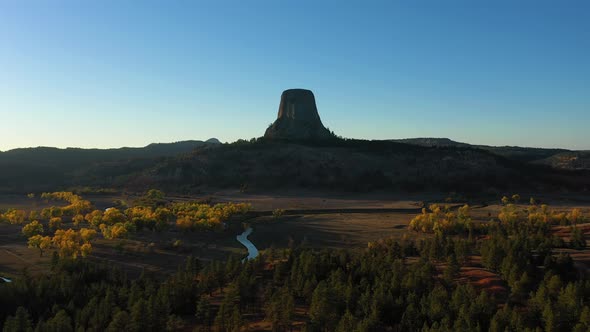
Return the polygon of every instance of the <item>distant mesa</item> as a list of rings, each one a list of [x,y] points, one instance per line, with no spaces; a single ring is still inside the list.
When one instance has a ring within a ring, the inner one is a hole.
[[[333,134],[323,126],[317,109],[313,92],[309,90],[301,89],[289,89],[282,92],[277,120],[270,126],[266,130],[264,137],[271,139],[298,140],[320,140],[334,138]]]

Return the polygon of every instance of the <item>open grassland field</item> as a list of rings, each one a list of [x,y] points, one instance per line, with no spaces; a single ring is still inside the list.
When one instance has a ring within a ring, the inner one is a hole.
[[[210,231],[183,232],[173,227],[161,232],[145,230],[131,234],[125,239],[109,239],[99,236],[93,241],[93,250],[90,258],[119,265],[134,276],[142,270],[167,273],[174,272],[189,254],[204,260],[222,260],[231,255],[245,255],[246,250],[235,238],[243,229],[240,221],[244,221],[255,229],[250,238],[261,251],[273,246],[278,248],[303,243],[315,248],[365,248],[368,242],[387,236],[400,236],[406,231],[407,223],[415,213],[401,212],[379,212],[390,210],[411,210],[417,212],[421,203],[417,200],[394,200],[371,197],[333,197],[285,195],[275,199],[269,195],[249,195],[232,192],[191,197],[171,196],[166,199],[179,202],[195,200],[216,203],[241,201],[253,204],[253,217],[236,219],[226,230]],[[4,275],[12,276],[20,274],[25,267],[32,273],[47,271],[51,255],[49,251],[40,256],[38,251],[27,247],[27,239],[21,232],[22,225],[0,224],[0,267]],[[56,206],[63,206],[67,203],[44,200],[38,197],[31,198],[21,195],[2,195],[0,199],[0,209],[16,208],[28,212]],[[115,201],[135,202],[141,195],[88,195],[88,199],[97,209],[104,210],[115,205]],[[275,209],[284,209],[286,214],[277,218],[267,215]],[[64,216],[62,228],[77,228]],[[366,210],[365,214],[347,212],[355,209]],[[323,213],[327,210],[342,210],[346,213]],[[299,214],[291,214],[294,210]]]
[[[134,233],[123,239],[106,239],[99,235],[93,243],[91,259],[117,264],[132,275],[138,275],[142,270],[159,273],[172,273],[190,254],[205,261],[223,260],[232,255],[245,256],[247,251],[235,238],[247,225],[255,229],[249,238],[261,252],[272,247],[277,249],[303,245],[308,248],[355,249],[367,248],[367,243],[385,238],[417,240],[432,235],[407,230],[409,221],[420,213],[422,207],[431,203],[447,204],[455,208],[468,202],[457,199],[450,200],[443,194],[413,195],[375,194],[346,194],[334,195],[301,191],[278,194],[250,194],[237,191],[222,191],[192,196],[170,196],[165,198],[174,202],[197,201],[212,203],[243,202],[252,204],[252,212],[249,216],[236,218],[225,230],[184,232],[172,227],[162,232],[145,230]],[[47,271],[52,251],[40,256],[38,251],[27,247],[27,239],[21,232],[22,225],[0,224],[0,270],[2,274],[12,276],[20,274],[24,268],[33,273]],[[17,208],[28,212],[54,206],[66,206],[64,202],[49,201],[39,197],[29,198],[23,195],[1,195],[0,200],[0,209]],[[474,222],[497,222],[497,216],[503,205],[496,201],[479,199],[472,203],[471,216]],[[586,203],[584,197],[566,197],[543,197],[543,201],[548,203],[557,211],[567,211],[577,207],[585,214],[590,215],[590,203]],[[115,205],[118,200],[131,204],[140,198],[141,194],[114,195],[88,195],[87,197],[97,209],[105,210]],[[590,256],[583,251],[573,253],[572,257],[581,265],[590,267]],[[555,234],[565,239],[570,237],[570,228],[566,226],[554,226]],[[75,227],[72,222],[64,218],[63,228]],[[272,216],[272,212],[279,209],[284,211],[281,216]],[[525,211],[528,205],[522,202],[516,206]],[[584,233],[590,236],[590,227],[582,227]],[[476,269],[482,267],[475,263],[471,268]]]
[[[257,246],[262,249],[272,247],[278,248],[301,244],[313,248],[366,248],[368,243],[386,237],[400,238],[408,233],[407,229],[408,221],[414,217],[415,213],[391,213],[343,213],[309,214],[286,215],[278,218],[265,216],[256,218],[249,221],[255,230],[250,237]]]

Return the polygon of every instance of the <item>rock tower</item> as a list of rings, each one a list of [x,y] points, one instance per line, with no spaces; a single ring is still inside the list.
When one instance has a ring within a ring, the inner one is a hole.
[[[281,96],[277,120],[267,129],[264,136],[271,139],[304,140],[319,140],[332,138],[330,131],[323,126],[316,107],[315,98],[312,91],[303,89],[290,89],[284,91]]]

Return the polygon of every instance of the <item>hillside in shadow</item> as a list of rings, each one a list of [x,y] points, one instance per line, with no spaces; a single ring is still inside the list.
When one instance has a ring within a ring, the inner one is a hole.
[[[424,146],[394,142],[339,139],[316,141],[281,141],[262,138],[250,141],[240,141],[230,144],[207,144],[202,142],[190,143],[184,142],[167,145],[152,145],[139,149],[94,150],[41,148],[6,152],[0,155],[1,190],[5,192],[32,192],[83,187],[140,191],[150,188],[160,188],[169,192],[186,193],[198,192],[205,188],[227,188],[247,190],[272,190],[284,188],[296,188],[358,192],[381,190],[404,192],[434,191],[491,193],[505,190],[582,191],[589,187],[590,179],[586,170],[564,170],[508,158],[489,151],[469,146]]]

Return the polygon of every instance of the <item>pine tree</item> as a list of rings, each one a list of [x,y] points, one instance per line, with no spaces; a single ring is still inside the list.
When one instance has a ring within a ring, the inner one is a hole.
[[[150,313],[149,317],[153,318],[151,324],[154,330],[159,331],[164,330],[167,324],[169,313],[170,315],[170,307],[168,301],[163,292],[159,292],[156,296],[151,295],[148,301]]]
[[[556,331],[557,330],[556,319],[554,311],[550,303],[547,303],[543,311],[542,315],[545,328],[545,331],[550,332]]]
[[[153,330],[156,331],[163,331],[172,332],[183,331],[185,326],[183,319],[176,315],[170,315],[167,320],[165,327],[165,329],[159,330]]]
[[[590,329],[590,307],[585,305],[581,312],[579,322],[583,324]]]
[[[202,297],[197,301],[196,307],[196,311],[195,315],[199,323],[208,326],[212,325],[211,324],[210,318],[211,320],[210,306],[209,302],[206,298]]]
[[[295,311],[294,299],[287,287],[282,288],[281,296],[282,310],[281,317],[280,322],[281,320],[281,325],[286,327],[290,327],[293,319],[294,309]]]
[[[355,317],[347,310],[343,316],[341,318],[336,328],[336,332],[345,332],[354,331],[356,327],[355,321]]]
[[[4,325],[3,332],[32,332],[32,325],[29,313],[24,307],[18,307],[16,311],[14,316],[9,316],[5,321]]]
[[[586,246],[586,242],[584,234],[582,232],[579,227],[575,226],[574,225],[571,229],[570,246],[575,249],[580,250],[585,248]]]
[[[316,288],[313,293],[311,302],[309,310],[309,314],[313,324],[322,328],[327,327],[328,324],[334,320],[334,307],[331,301],[330,296],[330,292],[327,286],[325,281],[321,281]]]
[[[73,332],[72,320],[66,312],[67,311],[63,310],[58,311],[54,317],[50,319],[46,322],[44,327],[44,331],[51,332]]]
[[[148,331],[150,327],[149,324],[150,319],[146,301],[144,299],[140,299],[132,306],[130,318],[130,331],[137,332],[143,332]]]
[[[456,278],[460,271],[460,266],[457,260],[455,255],[453,254],[449,255],[447,259],[447,265],[444,272],[443,277],[448,284],[452,283],[455,278]]]
[[[130,320],[128,313],[125,311],[118,311],[113,317],[112,321],[109,324],[106,330],[108,332],[113,332],[126,331],[130,330],[129,323],[129,318]]]
[[[240,312],[238,306],[234,305],[232,311],[231,318],[229,326],[230,326],[230,331],[235,332],[239,332],[243,324],[243,323]]]

